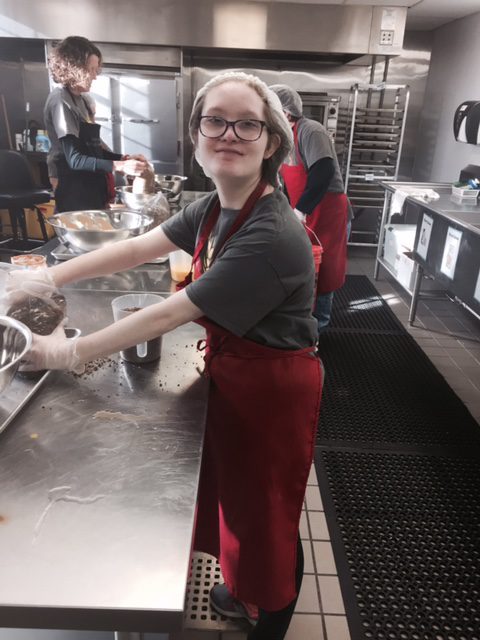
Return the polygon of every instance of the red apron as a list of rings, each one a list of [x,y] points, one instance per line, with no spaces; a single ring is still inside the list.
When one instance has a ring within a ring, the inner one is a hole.
[[[312,213],[307,216],[307,224],[318,237],[323,248],[322,262],[320,267],[317,285],[317,295],[334,291],[344,285],[347,260],[347,219],[348,203],[347,196],[343,193],[337,193],[327,192]],[[296,159],[300,161],[298,165],[291,165],[283,164],[280,171],[289,195],[291,206],[295,208],[306,186],[308,173],[301,159],[298,146],[297,123],[293,128]]]
[[[314,356],[314,348],[287,350],[266,347],[247,339],[237,337],[204,317],[197,321],[207,329],[206,373],[211,378],[205,440],[200,480],[194,548],[218,557],[226,584],[234,596],[268,611],[281,610],[295,598],[296,546],[302,505],[313,455],[316,429],[318,422],[323,376],[319,359]],[[201,277],[203,270],[200,255],[218,218],[220,206],[217,200],[200,235],[192,261],[194,277]],[[264,190],[265,184],[261,183],[245,203],[223,244],[240,228]],[[192,279],[191,273],[179,287],[185,287]]]

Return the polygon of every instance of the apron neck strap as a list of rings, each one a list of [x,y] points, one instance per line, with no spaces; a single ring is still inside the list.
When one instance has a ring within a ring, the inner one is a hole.
[[[239,230],[251,213],[257,201],[261,196],[268,185],[262,178],[254,190],[249,196],[224,239],[221,245],[215,248],[214,256],[212,258],[216,257],[227,241]],[[200,235],[199,240],[196,246],[192,261],[192,267],[194,270],[200,260],[200,255],[205,246],[208,242],[209,237],[218,219],[221,208],[219,200],[217,196]],[[195,273],[196,276],[200,274]]]

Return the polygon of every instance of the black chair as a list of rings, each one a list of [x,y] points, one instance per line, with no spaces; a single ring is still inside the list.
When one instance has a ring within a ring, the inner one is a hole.
[[[8,209],[10,218],[14,243],[18,243],[18,227],[20,227],[22,238],[25,244],[29,242],[24,209],[35,209],[43,238],[45,242],[49,240],[46,229],[43,215],[36,205],[48,202],[52,199],[49,191],[35,186],[27,159],[21,153],[11,150],[0,150],[0,209]]]

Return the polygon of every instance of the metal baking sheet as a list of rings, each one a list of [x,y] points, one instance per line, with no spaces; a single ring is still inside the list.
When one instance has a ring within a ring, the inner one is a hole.
[[[44,383],[52,371],[46,371],[26,374],[17,373],[9,386],[3,392],[0,396],[0,434],[2,433],[39,389]]]
[[[52,257],[59,261],[64,261],[69,260],[82,254],[73,251],[70,247],[60,243],[57,247],[52,250],[51,253]],[[160,264],[164,263],[168,260],[168,256],[152,260],[145,264]]]
[[[38,372],[17,372],[9,386],[0,395],[0,435],[45,382],[52,371],[40,371]],[[75,338],[81,336],[81,331],[77,328],[65,327],[64,330],[67,338]]]

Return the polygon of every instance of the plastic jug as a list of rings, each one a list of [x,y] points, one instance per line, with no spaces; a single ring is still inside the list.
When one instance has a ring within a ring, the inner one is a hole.
[[[36,136],[35,142],[36,140],[35,149],[36,151],[43,152],[47,153],[50,149],[51,145],[50,141],[44,130],[39,130]]]

